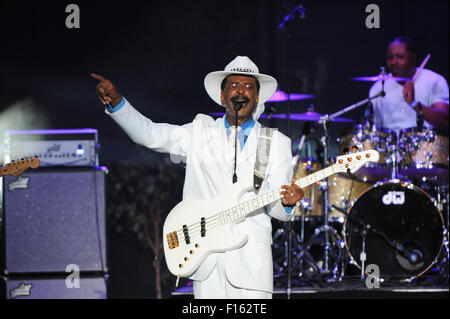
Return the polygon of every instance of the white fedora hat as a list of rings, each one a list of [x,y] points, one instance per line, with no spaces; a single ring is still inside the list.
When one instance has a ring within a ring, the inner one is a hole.
[[[238,56],[227,65],[223,71],[217,71],[207,74],[204,80],[205,89],[210,97],[218,104],[224,106],[221,101],[221,84],[225,77],[232,74],[241,75],[247,75],[255,77],[258,81],[260,85],[258,107],[254,114],[254,118],[257,120],[264,110],[264,103],[275,93],[277,86],[277,80],[271,76],[259,73],[258,67],[246,56]]]

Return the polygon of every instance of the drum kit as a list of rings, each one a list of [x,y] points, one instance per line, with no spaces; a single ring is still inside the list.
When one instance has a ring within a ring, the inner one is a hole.
[[[360,278],[363,286],[369,273],[367,265],[376,265],[379,270],[379,282],[415,282],[433,272],[448,283],[448,247],[449,191],[448,187],[449,143],[448,136],[432,128],[424,127],[403,129],[399,132],[375,126],[369,116],[366,123],[357,123],[340,115],[359,106],[370,104],[372,99],[384,96],[384,87],[379,94],[344,109],[332,115],[320,114],[311,109],[304,113],[278,114],[263,114],[263,118],[288,119],[310,123],[322,124],[324,133],[320,140],[323,156],[321,160],[313,157],[302,157],[302,148],[314,139],[304,139],[310,132],[302,132],[298,148],[293,153],[294,174],[299,179],[332,164],[333,160],[328,154],[329,143],[328,128],[331,123],[353,123],[351,131],[336,140],[340,154],[374,148],[380,153],[380,162],[367,164],[351,176],[341,173],[303,189],[305,195],[295,208],[294,218],[284,225],[274,224],[273,241],[274,277],[280,281],[287,278],[290,291],[291,277],[299,284],[315,281],[328,283],[339,282],[353,269]],[[405,80],[386,75],[383,69],[378,76],[351,78],[356,81]],[[288,98],[298,100],[310,98],[314,96],[297,94]],[[284,101],[279,93],[274,101]]]

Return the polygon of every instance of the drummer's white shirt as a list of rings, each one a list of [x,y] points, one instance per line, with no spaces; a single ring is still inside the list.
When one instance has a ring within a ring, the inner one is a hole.
[[[403,99],[403,90],[404,86],[392,80],[386,80],[384,86],[385,96],[373,99],[374,113],[374,124],[381,127],[397,131],[408,128],[417,126],[416,111]],[[423,105],[428,106],[441,101],[449,103],[449,88],[446,79],[442,76],[433,71],[427,69],[423,69],[416,80],[414,85],[415,91],[415,101],[419,102]],[[381,91],[382,85],[381,81],[377,81],[370,89],[369,96],[372,97],[376,95]],[[429,126],[431,125],[424,120],[424,126]]]

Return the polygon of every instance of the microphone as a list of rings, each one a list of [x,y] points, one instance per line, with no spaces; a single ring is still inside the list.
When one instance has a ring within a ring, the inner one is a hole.
[[[299,153],[302,149],[306,136],[311,132],[312,128],[312,122],[309,122],[309,121],[305,123],[302,129],[301,137],[300,142],[298,147],[298,151]]]
[[[234,111],[237,112],[243,107],[243,104],[248,102],[249,100],[247,97],[243,96],[238,96],[238,95],[231,98],[231,101],[233,105]]]
[[[283,19],[283,21],[279,24],[278,29],[284,29],[285,25],[286,24],[293,20],[297,12],[300,16],[300,19],[302,19],[306,17],[306,10],[302,5],[298,5],[292,9]]]
[[[242,107],[242,105],[246,102],[242,101],[237,101],[233,103],[233,105],[235,112],[238,112]]]
[[[371,129],[373,128],[374,118],[374,114],[373,105],[371,101],[370,103],[369,101],[368,106],[365,111],[364,117],[366,122],[369,126],[370,130]]]
[[[316,123],[315,123],[311,121],[307,121],[303,126],[301,134],[301,138],[298,149],[300,153],[301,149],[302,151],[303,144],[307,135],[308,135],[312,132],[310,131],[315,131],[316,127]],[[314,105],[311,104],[309,108],[308,107],[308,112],[314,112]]]
[[[421,251],[417,249],[412,249],[414,250],[410,251],[404,247],[404,246],[397,242],[394,243],[395,249],[406,258],[407,258],[410,263],[414,265],[422,261],[423,259],[423,255]]]
[[[410,254],[409,258],[408,259],[412,264],[416,264],[423,260],[423,256],[422,252],[416,249],[414,249]]]

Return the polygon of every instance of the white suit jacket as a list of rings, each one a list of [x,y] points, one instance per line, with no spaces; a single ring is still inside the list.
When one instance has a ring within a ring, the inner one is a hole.
[[[155,151],[170,153],[174,161],[182,157],[186,162],[186,173],[182,200],[193,199],[202,200],[216,198],[231,185],[234,165],[234,150],[228,141],[223,118],[214,119],[208,115],[198,114],[192,122],[182,126],[153,122],[133,108],[127,100],[121,109],[113,113],[106,111],[134,142]],[[235,232],[247,234],[249,240],[243,247],[224,253],[225,267],[228,280],[237,287],[273,292],[272,230],[270,216],[283,221],[289,220],[293,215],[287,215],[280,200],[253,213],[235,227]],[[291,145],[291,140],[276,130],[272,136],[270,155],[265,177],[258,194],[262,194],[289,183],[293,175]],[[237,180],[246,179],[252,181],[259,134],[261,126],[257,120],[237,160]],[[190,279],[202,281],[206,279],[215,267],[217,259],[217,253],[207,257]],[[242,198],[242,202],[255,196],[255,192],[248,192]]]

